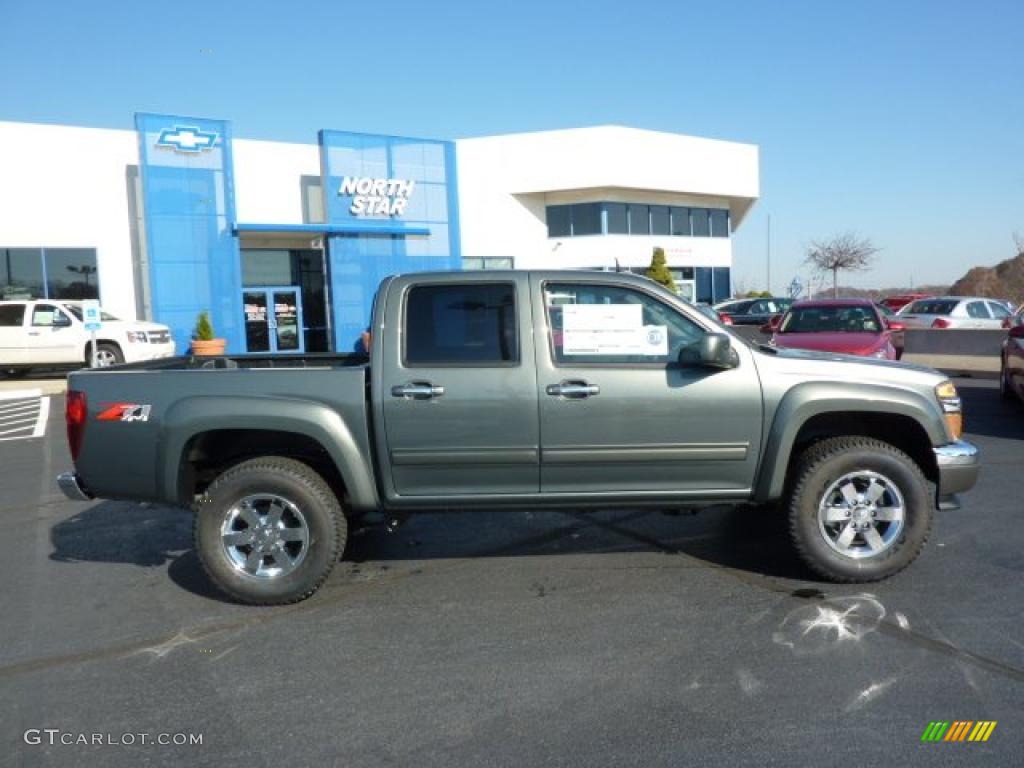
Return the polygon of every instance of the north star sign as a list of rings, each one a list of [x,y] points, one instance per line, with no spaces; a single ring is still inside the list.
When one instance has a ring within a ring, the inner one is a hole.
[[[369,216],[376,215],[403,216],[416,183],[410,180],[389,179],[366,177],[353,177],[345,176],[342,181],[338,192],[339,196],[351,196],[352,200],[349,210],[354,216]]]

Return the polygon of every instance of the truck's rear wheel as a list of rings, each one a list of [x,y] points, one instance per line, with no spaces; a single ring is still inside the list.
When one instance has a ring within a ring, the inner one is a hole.
[[[322,477],[304,463],[281,457],[264,457],[242,462],[215,479],[197,505],[194,530],[196,550],[206,571],[215,584],[233,598],[249,604],[272,605],[301,601],[315,592],[328,576],[344,548],[347,536],[347,522],[337,498]]]
[[[876,581],[898,573],[917,557],[930,531],[933,505],[928,485],[920,469],[910,457],[889,444],[866,437],[848,436],[827,439],[811,447],[799,458],[789,501],[790,532],[797,551],[810,568],[828,580],[847,583]]]

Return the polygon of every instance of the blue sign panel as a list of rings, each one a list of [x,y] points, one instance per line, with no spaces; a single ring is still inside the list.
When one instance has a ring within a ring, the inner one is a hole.
[[[238,242],[233,230],[235,218],[230,131],[227,121],[138,113],[135,118],[140,144],[140,160],[153,318],[170,326],[179,350],[187,349],[198,314],[204,310],[209,311],[216,335],[227,339],[228,352],[244,351],[240,298],[241,280]]]
[[[373,300],[379,281],[390,274],[461,268],[454,146],[453,142],[361,134],[326,130],[319,132],[324,210],[333,232],[343,228],[351,231],[328,236],[328,251],[336,351],[348,352],[359,348],[361,333],[369,323]]]

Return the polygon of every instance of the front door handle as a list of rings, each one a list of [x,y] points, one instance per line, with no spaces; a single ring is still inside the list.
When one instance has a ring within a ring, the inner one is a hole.
[[[557,384],[551,384],[546,387],[546,394],[553,396],[558,396],[573,399],[583,399],[600,394],[600,390],[599,386],[590,384],[588,382],[580,380],[564,380]]]
[[[445,391],[443,386],[437,386],[425,381],[415,381],[393,386],[391,390],[392,396],[410,399],[423,400],[442,397]]]

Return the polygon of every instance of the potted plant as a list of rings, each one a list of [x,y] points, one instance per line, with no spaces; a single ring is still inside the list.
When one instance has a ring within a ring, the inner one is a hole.
[[[198,316],[192,338],[191,349],[193,355],[200,356],[216,356],[225,354],[226,340],[222,338],[216,338],[208,312],[203,310]]]

